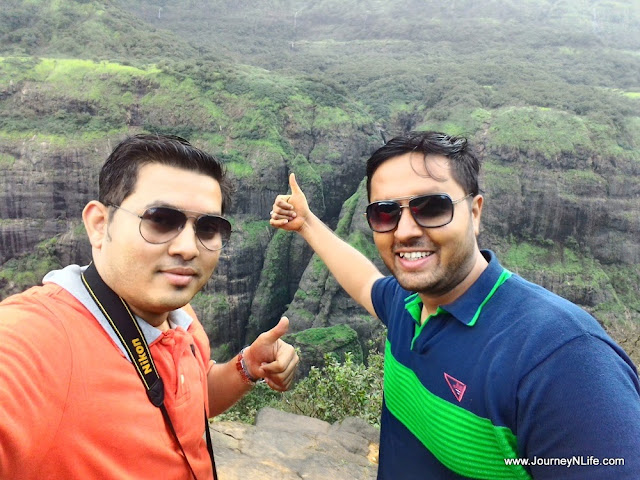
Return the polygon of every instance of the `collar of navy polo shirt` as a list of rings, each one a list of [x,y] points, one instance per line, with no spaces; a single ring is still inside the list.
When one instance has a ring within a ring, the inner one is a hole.
[[[481,250],[482,254],[488,262],[488,265],[478,278],[465,293],[453,302],[449,304],[438,306],[436,313],[429,316],[436,316],[442,313],[446,312],[462,323],[470,327],[474,326],[483,309],[484,305],[488,302],[495,292],[512,274],[500,265],[495,254],[489,250]],[[417,292],[405,298],[405,308],[417,324],[419,331],[429,322],[425,321],[421,326],[420,319],[422,307],[422,302]]]

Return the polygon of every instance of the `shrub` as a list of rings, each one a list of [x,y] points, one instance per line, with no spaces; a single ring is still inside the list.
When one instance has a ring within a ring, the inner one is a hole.
[[[262,408],[268,406],[292,413],[313,417],[332,423],[348,417],[359,417],[374,425],[379,427],[382,401],[383,355],[379,353],[371,353],[367,366],[353,362],[353,354],[346,353],[344,363],[340,363],[334,355],[329,354],[325,355],[325,368],[312,367],[307,377],[299,381],[291,391],[281,394],[273,391],[265,384],[259,384],[228,411],[218,416],[216,420],[229,420],[253,423],[257,412]]]
[[[347,417],[357,417],[362,418],[373,425],[379,425],[382,399],[382,354],[374,354],[369,357],[370,362],[368,367],[362,364],[354,363],[352,354],[347,352],[344,363],[340,364],[334,355],[329,354],[325,355],[325,367],[321,369],[313,366],[308,376],[297,384],[293,391],[283,397],[280,402],[280,408],[287,411],[320,419],[332,423],[339,421]]]

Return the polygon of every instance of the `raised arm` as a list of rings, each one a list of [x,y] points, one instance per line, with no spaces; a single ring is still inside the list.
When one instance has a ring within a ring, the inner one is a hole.
[[[371,298],[371,292],[374,282],[383,276],[374,264],[356,249],[338,237],[310,210],[305,195],[296,182],[295,176],[292,172],[289,179],[291,194],[277,196],[273,205],[270,223],[274,227],[299,233],[307,242],[323,261],[340,284],[349,295],[372,315],[376,317]]]

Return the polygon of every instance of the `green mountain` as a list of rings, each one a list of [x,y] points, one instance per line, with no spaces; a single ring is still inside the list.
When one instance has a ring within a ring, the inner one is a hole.
[[[640,4],[634,1],[384,0],[299,0],[67,1],[4,0],[0,26],[0,298],[37,283],[46,270],[69,262],[86,263],[90,256],[79,219],[84,203],[95,196],[97,170],[115,143],[127,134],[143,131],[178,133],[221,158],[239,188],[231,212],[236,232],[216,274],[194,302],[220,358],[234,351],[287,312],[298,331],[313,327],[318,360],[323,350],[368,350],[367,340],[378,336],[381,327],[345,296],[320,263],[296,237],[273,232],[266,221],[275,194],[285,192],[288,172],[295,171],[317,213],[365,253],[377,257],[361,214],[366,203],[361,186],[365,159],[384,139],[411,129],[433,128],[467,136],[477,145],[484,162],[485,217],[481,245],[496,250],[507,267],[567,297],[591,311],[640,359],[640,48]],[[350,334],[336,326],[347,323]]]
[[[370,106],[382,122],[388,122],[389,116],[410,110],[420,114],[434,110],[442,117],[456,107],[479,107],[492,109],[512,105],[531,105],[558,109],[582,115],[621,110],[627,114],[635,106],[618,98],[620,93],[638,91],[638,50],[640,43],[640,4],[632,1],[609,2],[584,0],[560,1],[459,0],[448,2],[433,0],[348,1],[326,0],[311,2],[305,0],[229,1],[145,1],[127,3],[132,10],[158,28],[166,28],[199,45],[209,45],[241,62],[277,71],[303,72],[343,86],[355,98]]]

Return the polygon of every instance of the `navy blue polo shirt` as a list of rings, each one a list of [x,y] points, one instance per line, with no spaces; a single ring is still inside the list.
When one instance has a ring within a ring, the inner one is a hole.
[[[379,479],[389,480],[481,478],[494,480],[505,478],[586,479],[597,478],[640,479],[640,388],[636,369],[626,354],[606,333],[592,316],[572,303],[504,269],[491,251],[482,251],[489,265],[474,284],[453,303],[442,306],[420,326],[421,302],[417,294],[404,290],[392,276],[378,280],[372,290],[372,300],[377,315],[388,328],[385,356],[384,398],[381,425]],[[623,458],[624,466],[603,465],[607,460]],[[506,465],[515,459],[530,465]]]

